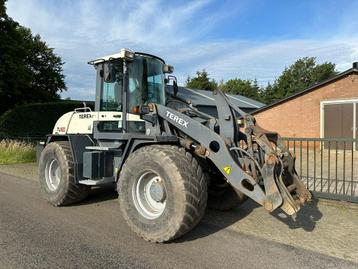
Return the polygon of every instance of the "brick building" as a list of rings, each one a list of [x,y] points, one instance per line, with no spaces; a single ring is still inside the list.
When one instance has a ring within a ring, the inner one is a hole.
[[[268,130],[276,131],[285,137],[330,138],[336,137],[347,138],[358,138],[358,133],[357,129],[358,125],[358,63],[353,63],[353,67],[328,80],[313,86],[289,97],[258,109],[252,113],[255,117],[259,125]]]

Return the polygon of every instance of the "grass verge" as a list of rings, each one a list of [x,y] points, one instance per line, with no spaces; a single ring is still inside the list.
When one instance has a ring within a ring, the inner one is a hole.
[[[35,162],[36,160],[36,152],[34,144],[26,142],[5,139],[0,141],[0,164],[9,164],[24,163]]]

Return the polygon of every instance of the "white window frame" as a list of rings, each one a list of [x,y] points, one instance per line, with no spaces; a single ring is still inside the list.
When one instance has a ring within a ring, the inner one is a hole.
[[[324,138],[324,105],[339,104],[344,104],[349,103],[353,104],[353,131],[352,129],[353,135],[353,139],[356,139],[356,132],[357,128],[356,123],[356,112],[358,100],[357,98],[353,99],[344,99],[330,100],[320,101],[320,138]],[[354,142],[353,148],[354,146],[354,150],[356,150],[356,146]]]

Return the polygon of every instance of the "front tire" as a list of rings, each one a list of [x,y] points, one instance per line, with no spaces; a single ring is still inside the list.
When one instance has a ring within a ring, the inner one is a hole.
[[[74,166],[74,162],[69,142],[67,141],[59,141],[50,143],[45,147],[41,154],[39,164],[39,179],[41,188],[43,195],[48,202],[54,206],[62,206],[72,204],[80,201],[86,198],[91,187],[75,183]]]
[[[204,174],[198,162],[190,153],[179,147],[166,145],[155,145],[141,148],[130,155],[123,166],[121,171],[117,189],[119,193],[120,208],[125,219],[132,230],[138,235],[148,241],[153,242],[166,242],[177,238],[183,235],[195,227],[203,217],[205,211],[207,200],[207,185]]]

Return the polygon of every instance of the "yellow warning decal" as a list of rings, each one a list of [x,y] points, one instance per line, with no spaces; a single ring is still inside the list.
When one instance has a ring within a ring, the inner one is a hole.
[[[227,175],[231,174],[231,166],[225,166],[223,169],[224,171]]]

